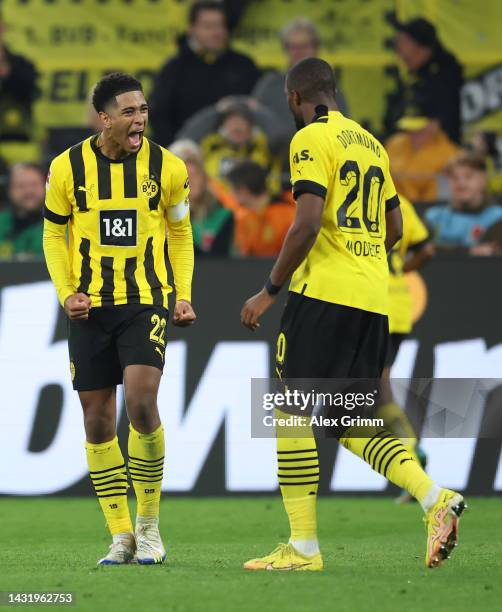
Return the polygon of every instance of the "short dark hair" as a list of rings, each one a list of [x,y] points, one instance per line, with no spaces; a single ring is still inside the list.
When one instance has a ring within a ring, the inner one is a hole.
[[[228,180],[234,188],[244,187],[248,189],[253,195],[258,196],[267,192],[267,171],[257,163],[252,161],[244,161],[235,165],[234,167],[227,175]]]
[[[404,32],[416,42],[422,46],[433,49],[441,45],[440,44],[435,26],[429,21],[423,18],[418,18],[410,20],[406,22],[400,22],[391,15],[388,20],[398,32]]]
[[[289,70],[286,79],[287,89],[290,91],[296,90],[305,101],[313,102],[317,102],[320,94],[325,94],[329,97],[334,99],[336,95],[336,82],[333,70],[327,62],[318,58],[307,58],[300,61]]]
[[[120,94],[132,91],[143,91],[140,81],[126,73],[120,72],[116,72],[105,75],[95,86],[92,97],[92,103],[97,113],[104,111],[106,106]]]
[[[190,7],[189,14],[189,24],[194,25],[198,18],[200,13],[206,10],[214,10],[218,11],[222,14],[226,22],[226,14],[225,9],[221,1],[212,0],[201,0],[196,2]]]

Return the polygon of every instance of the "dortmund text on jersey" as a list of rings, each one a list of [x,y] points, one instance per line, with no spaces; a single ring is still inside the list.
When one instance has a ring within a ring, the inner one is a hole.
[[[334,111],[323,117],[318,117],[294,136],[291,145],[291,171],[293,190],[296,199],[303,193],[311,193],[325,199],[321,228],[315,243],[308,255],[293,275],[290,290],[312,298],[382,314],[388,314],[388,267],[385,246],[386,226],[385,213],[400,204],[389,170],[388,156],[381,144],[357,123],[344,117],[341,113]]]

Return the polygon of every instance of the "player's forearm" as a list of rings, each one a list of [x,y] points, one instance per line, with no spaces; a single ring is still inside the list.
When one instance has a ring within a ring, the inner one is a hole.
[[[403,272],[408,272],[420,269],[434,256],[435,250],[434,246],[431,242],[427,242],[419,249],[415,251],[411,250],[403,266]]]
[[[194,254],[192,230],[189,215],[186,215],[184,219],[177,223],[168,223],[168,253],[174,277],[174,281],[176,289],[176,299],[191,302],[191,290],[194,265]]]
[[[59,302],[64,306],[65,299],[76,292],[72,284],[67,244],[66,241],[66,226],[58,225],[46,220],[44,222],[43,245],[44,253],[48,270],[53,283],[57,292]]]
[[[385,245],[386,251],[388,254],[395,244],[402,238],[403,228],[402,214],[399,205],[386,213],[386,232]]]
[[[270,279],[274,285],[281,286],[289,279],[308,254],[315,242],[320,228],[315,224],[300,224],[294,223],[290,228],[284,241],[281,251],[271,272]]]

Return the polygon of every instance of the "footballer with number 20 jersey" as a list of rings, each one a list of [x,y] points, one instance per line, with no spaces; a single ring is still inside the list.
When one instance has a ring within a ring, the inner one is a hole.
[[[287,74],[285,88],[288,104],[299,130],[291,142],[291,178],[298,211],[263,289],[246,301],[241,312],[241,322],[254,332],[260,326],[259,319],[275,302],[282,286],[291,274],[290,290],[282,316],[277,340],[276,373],[285,389],[315,389],[312,415],[328,417],[320,421],[301,417],[290,425],[292,411],[275,406],[278,480],[291,528],[288,544],[280,544],[270,554],[245,561],[244,566],[247,570],[304,571],[322,571],[323,562],[317,535],[316,501],[320,475],[320,465],[316,439],[323,430],[380,474],[418,500],[425,510],[428,535],[426,561],[427,567],[437,567],[455,547],[457,523],[464,507],[462,495],[437,487],[399,439],[385,428],[385,422],[369,418],[347,418],[347,406],[338,407],[319,398],[357,391],[361,398],[375,397],[384,368],[389,335],[388,316],[388,252],[402,236],[402,216],[399,199],[389,171],[388,155],[378,141],[360,125],[346,118],[336,109],[336,79],[330,65],[319,58],[306,58],[293,66]],[[362,400],[359,415],[370,416],[373,403]]]
[[[386,315],[388,311],[388,266],[385,246],[386,228],[385,213],[400,204],[389,170],[389,161],[385,149],[372,135],[355,122],[345,117],[339,111],[330,111],[296,133],[291,144],[291,169],[293,192],[295,198],[306,192],[315,194],[325,199],[325,204],[320,231],[313,247],[293,275],[289,290],[316,299]]]
[[[52,231],[65,231],[68,223],[70,278],[54,280],[57,288],[59,301],[64,304],[66,298],[76,292],[83,292],[90,296],[93,307],[127,304],[150,304],[167,307],[167,295],[172,290],[168,282],[166,236],[168,215],[173,214],[181,219],[186,211],[179,204],[184,203],[188,208],[188,181],[186,168],[183,162],[165,149],[145,138],[138,153],[117,162],[105,157],[96,145],[96,137],[93,136],[69,149],[53,160],[48,180],[44,216],[51,224]],[[191,301],[191,267],[190,274],[177,274],[177,299]],[[169,241],[177,239],[174,235],[169,237]],[[178,263],[172,258],[173,268]],[[178,286],[186,280],[185,286]]]

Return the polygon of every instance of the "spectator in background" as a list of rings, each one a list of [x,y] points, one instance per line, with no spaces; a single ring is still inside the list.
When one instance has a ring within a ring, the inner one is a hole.
[[[273,257],[278,255],[287,232],[295,217],[295,209],[293,205],[279,201],[272,201],[267,188],[267,173],[260,165],[252,161],[244,161],[235,166],[228,175],[233,194],[239,205],[235,213],[236,224],[235,237],[236,249],[239,254],[245,256]]]
[[[275,114],[269,109],[265,107],[250,96],[227,96],[216,103],[199,111],[185,122],[178,134],[178,139],[189,139],[199,143],[209,134],[218,130],[223,115],[231,107],[238,105],[245,105],[252,115],[253,123],[265,133],[270,144],[270,147],[274,154],[279,153],[286,142],[283,128],[279,123]],[[288,147],[290,141],[286,140]]]
[[[389,138],[385,144],[389,156],[392,175],[395,181],[396,189],[413,202],[432,202],[438,200],[438,181],[441,173],[449,161],[458,155],[461,150],[456,144],[452,142],[442,130],[433,131],[429,129],[430,122],[428,117],[403,117],[397,125],[402,130]]]
[[[37,81],[37,75],[34,65],[23,56],[12,53],[5,45],[3,39],[4,25],[0,11],[0,141],[17,141],[26,142],[32,140],[32,106],[38,94]]]
[[[486,131],[477,131],[472,134],[468,146],[472,151],[477,153],[486,159],[487,165],[489,191],[500,197],[502,194],[502,140],[496,132]]]
[[[318,57],[320,49],[320,35],[315,25],[308,19],[304,17],[298,17],[284,27],[280,33],[280,39],[286,58],[287,70],[303,59],[310,57]],[[272,110],[280,121],[288,135],[288,145],[296,130],[292,115],[289,109],[284,91],[286,72],[269,71],[260,78],[253,91],[252,95],[262,104]],[[342,94],[338,89],[336,99],[338,108],[344,115],[348,115],[348,106]]]
[[[389,97],[385,120],[388,133],[394,132],[398,120],[406,114],[412,113],[429,117],[427,128],[431,135],[441,129],[453,141],[458,143],[461,139],[460,95],[463,82],[462,68],[455,56],[444,48],[438,38],[435,27],[426,19],[419,18],[403,23],[396,20],[390,20],[397,31],[395,42],[396,52],[408,68],[408,79],[404,83],[399,80],[397,91]]]
[[[0,156],[0,211],[6,208],[8,204],[7,198],[7,194],[9,177],[9,167],[6,161]]]
[[[248,5],[252,3],[255,0],[221,0],[221,2],[225,11],[228,29],[231,32],[236,28]]]
[[[155,140],[166,146],[171,142],[185,121],[197,111],[216,102],[224,96],[250,93],[259,76],[258,68],[250,58],[234,51],[228,45],[228,31],[226,23],[225,11],[221,3],[212,1],[199,1],[190,8],[188,35],[179,39],[179,53],[165,64],[156,78],[150,99],[150,118]]]
[[[71,147],[76,143],[80,142],[98,133],[102,130],[102,124],[98,114],[93,106],[92,99],[94,88],[92,88],[88,94],[84,111],[84,125],[80,126],[74,125],[70,125],[52,126],[47,129],[47,137],[44,143],[44,157],[45,165],[49,166],[53,159],[67,149]]]
[[[217,131],[206,136],[201,142],[201,147],[206,171],[208,175],[226,182],[228,173],[238,162],[248,160],[254,161],[264,168],[269,175],[268,182],[268,187],[271,192],[280,192],[280,159],[272,154],[266,134],[255,123],[253,114],[246,104],[236,103],[227,107],[220,117]]]
[[[234,221],[232,212],[223,206],[217,197],[221,191],[205,172],[201,150],[194,141],[187,140],[181,140],[176,142],[170,147],[170,151],[182,159],[187,167],[190,186],[190,202],[191,220],[194,242],[195,255],[230,256],[234,237]]]
[[[11,171],[8,189],[10,208],[0,212],[0,258],[7,259],[29,257],[43,257],[43,220],[42,213],[45,195],[45,175],[40,167],[32,163],[19,163],[14,165]]]
[[[433,235],[436,245],[443,247],[470,247],[479,243],[487,230],[502,219],[502,207],[491,203],[487,193],[487,171],[485,159],[474,153],[464,153],[449,164],[446,171],[451,197],[450,205],[430,207],[424,216],[433,229]]]
[[[100,118],[94,106],[93,101],[94,87],[89,91],[86,102],[85,115],[85,124],[89,131],[95,134],[101,132],[103,126]]]

